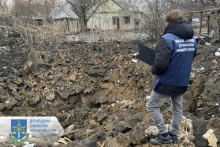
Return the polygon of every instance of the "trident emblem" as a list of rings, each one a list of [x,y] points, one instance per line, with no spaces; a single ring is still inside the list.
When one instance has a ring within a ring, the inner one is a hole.
[[[20,121],[19,119],[18,122],[17,126],[13,126],[13,130],[15,130],[11,133],[15,134],[18,133],[18,139],[22,138],[20,137],[20,133],[24,134],[27,132],[23,129],[25,129],[25,126],[21,126]]]
[[[28,138],[29,134],[27,132],[27,120],[17,119],[19,120],[13,119],[11,121],[11,133],[9,133],[9,137],[13,143],[21,143],[25,142]]]

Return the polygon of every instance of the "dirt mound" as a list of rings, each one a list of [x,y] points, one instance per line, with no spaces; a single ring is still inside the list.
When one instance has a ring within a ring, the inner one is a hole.
[[[5,51],[1,54],[0,79],[0,99],[1,101],[0,108],[2,116],[55,116],[58,118],[65,130],[65,136],[74,142],[69,142],[68,146],[92,146],[96,144],[107,146],[149,146],[149,139],[153,136],[146,136],[144,131],[153,124],[146,110],[146,97],[150,95],[154,78],[150,67],[141,62],[135,62],[133,54],[138,51],[136,42],[99,42],[97,43],[65,43],[54,46],[37,45],[31,48],[18,46],[16,47],[5,47]],[[198,55],[195,60],[193,67],[191,84],[188,91],[184,97],[184,115],[193,120],[194,133],[195,139],[193,143],[197,146],[207,146],[206,140],[202,139],[202,135],[211,127],[214,131],[219,141],[220,139],[219,113],[220,77],[219,66],[220,58],[213,56],[218,47],[204,47],[198,49]],[[168,124],[171,119],[171,112],[169,108],[169,103],[166,103],[161,110]],[[39,147],[43,144],[38,143]]]

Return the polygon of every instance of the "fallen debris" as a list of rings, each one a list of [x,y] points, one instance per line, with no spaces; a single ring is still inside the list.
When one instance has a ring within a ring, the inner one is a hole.
[[[220,52],[215,52],[215,56],[220,56]]]
[[[69,138],[65,137],[64,138],[60,138],[58,141],[59,143],[68,144],[68,142],[72,142]]]
[[[179,138],[180,145],[187,146],[196,146],[193,143],[193,141],[195,138],[193,134],[193,127],[192,120],[188,119],[187,118],[183,116],[181,124],[179,131],[178,140]]]
[[[132,59],[132,62],[137,63],[138,61],[136,59]]]
[[[215,135],[214,132],[215,131],[211,129],[207,131],[203,136],[203,138],[207,140],[209,142],[209,146],[213,147],[217,147],[217,144],[218,140]]]
[[[149,147],[149,139],[144,132],[153,123],[149,115],[146,111],[146,103],[150,97],[154,80],[150,67],[141,62],[133,63],[131,59],[135,59],[134,54],[138,51],[137,42],[99,42],[87,43],[78,41],[70,43],[56,44],[56,47],[50,45],[46,46],[42,44],[36,45],[32,57],[41,58],[40,62],[36,62],[32,58],[28,60],[29,50],[18,45],[14,48],[8,47],[9,51],[1,52],[0,59],[0,108],[2,116],[16,115],[35,116],[56,116],[65,130],[65,132],[62,137],[66,137],[73,141],[62,140],[70,146],[75,146],[86,143],[104,145],[106,147],[111,144],[113,146],[118,144],[124,147],[127,145],[136,147],[144,145]],[[208,146],[208,142],[201,137],[206,131],[206,129],[201,130],[200,126],[195,123],[198,118],[208,122],[210,126],[215,127],[215,132],[219,132],[219,125],[215,125],[220,121],[213,119],[220,117],[219,100],[220,79],[219,72],[219,64],[220,58],[214,56],[219,47],[203,46],[198,49],[198,54],[195,58],[189,87],[184,96],[183,103],[183,110],[188,117],[194,121],[192,122],[183,119],[183,123],[178,137],[181,139],[182,146]],[[167,102],[160,111],[165,118],[166,123],[170,123],[172,117],[172,113],[169,109]],[[49,146],[50,143],[54,146],[64,145],[66,144],[55,142],[57,143],[28,140],[29,142],[41,147],[43,143]],[[100,131],[104,131],[95,139],[86,140]],[[204,123],[203,128],[209,128],[207,123]],[[7,142],[4,145],[3,141],[0,146],[5,146]],[[175,146],[170,143],[169,147]],[[193,123],[193,128],[191,127],[190,123]],[[157,135],[154,131],[152,134]],[[215,136],[220,140],[218,135]]]
[[[188,119],[185,119],[187,118],[183,116],[183,117],[180,127],[178,137],[178,141],[179,139],[178,144],[181,146],[186,146],[195,147],[194,143],[193,142],[193,141],[195,138],[193,134],[193,131],[192,120]],[[145,130],[145,133],[148,138],[151,138],[153,136],[157,136],[158,134],[159,133],[157,128],[155,127],[157,126],[150,126],[149,128]],[[171,126],[167,124],[167,126],[168,130],[169,130]]]

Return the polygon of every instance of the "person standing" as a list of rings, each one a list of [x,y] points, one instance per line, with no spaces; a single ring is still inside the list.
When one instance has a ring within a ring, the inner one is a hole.
[[[182,102],[183,100],[183,95],[186,91],[189,83],[191,68],[192,64],[196,51],[196,40],[192,37],[194,36],[194,32],[192,27],[187,21],[183,20],[183,16],[181,10],[176,9],[171,11],[167,13],[165,22],[166,26],[162,37],[160,38],[155,50],[156,56],[154,64],[152,67],[152,73],[156,75],[156,77],[151,95],[149,100],[146,106],[149,113],[152,119],[159,131],[159,135],[149,141],[153,144],[162,144],[174,142],[177,143],[178,139],[177,135],[178,133],[183,114]],[[171,98],[173,116],[170,130],[167,128],[163,118],[158,109],[165,102],[170,99]]]

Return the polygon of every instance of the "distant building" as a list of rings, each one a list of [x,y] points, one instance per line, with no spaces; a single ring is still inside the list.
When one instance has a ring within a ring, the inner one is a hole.
[[[63,4],[65,5],[55,7],[50,16],[50,18],[52,18],[56,23],[56,24],[60,25],[65,32],[65,33],[69,34],[78,33],[79,31],[79,17],[75,14],[71,8],[72,6],[68,3]]]
[[[16,17],[24,21],[25,22],[31,21],[38,25],[43,25],[43,22],[46,21],[47,17],[46,15],[42,15],[38,13],[32,13],[31,17],[30,15],[26,16],[28,15],[16,15]]]
[[[22,3],[18,3],[16,7],[13,9],[12,9],[11,13],[15,15],[15,17],[22,20],[22,22],[33,23],[37,24],[38,25],[42,25],[46,20],[48,16],[48,14],[45,8],[44,4],[38,3],[29,4],[27,1],[18,1]]]
[[[111,30],[117,30],[130,31],[138,29],[141,27],[142,16],[142,12],[136,11],[124,10],[118,3],[113,0],[104,0],[95,5],[89,10],[87,14],[87,18],[89,19],[87,25],[87,29],[100,29],[104,31]]]

